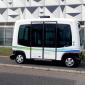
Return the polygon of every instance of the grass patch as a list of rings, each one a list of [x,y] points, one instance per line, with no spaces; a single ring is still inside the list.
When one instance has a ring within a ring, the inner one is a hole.
[[[12,49],[10,48],[4,47],[0,47],[0,56],[10,56],[12,52]]]

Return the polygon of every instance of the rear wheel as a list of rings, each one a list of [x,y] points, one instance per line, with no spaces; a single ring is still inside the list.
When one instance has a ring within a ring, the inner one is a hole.
[[[73,60],[75,59],[68,57],[70,58],[66,58],[65,60],[65,64],[67,67],[71,67],[74,66],[75,61]]]
[[[24,55],[22,54],[17,54],[15,60],[18,64],[23,64],[25,61],[26,60]]]
[[[79,64],[76,58],[70,57],[66,57],[64,60],[64,62],[65,66],[70,67],[77,67]]]

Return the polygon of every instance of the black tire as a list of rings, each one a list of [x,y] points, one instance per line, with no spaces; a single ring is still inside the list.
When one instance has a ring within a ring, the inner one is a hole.
[[[66,67],[77,67],[79,64],[76,58],[70,57],[66,57],[66,59],[65,57],[63,61],[65,62],[63,62]]]
[[[16,63],[21,64],[25,63],[26,59],[24,54],[17,54],[15,59]]]

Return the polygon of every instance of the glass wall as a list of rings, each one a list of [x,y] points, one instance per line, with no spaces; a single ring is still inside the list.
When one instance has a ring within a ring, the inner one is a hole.
[[[4,30],[1,26],[0,29],[0,45],[4,45]]]
[[[85,48],[85,27],[81,27],[79,32],[80,34],[80,45],[83,51]]]
[[[12,41],[13,31],[13,27],[0,27],[0,46],[11,46],[12,45]]]
[[[5,28],[4,39],[5,37],[4,41],[4,45],[8,46],[12,45],[12,40],[13,32],[13,28]]]

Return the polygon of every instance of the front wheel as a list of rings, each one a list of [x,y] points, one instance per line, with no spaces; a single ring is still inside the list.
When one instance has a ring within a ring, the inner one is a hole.
[[[15,59],[16,63],[21,64],[23,64],[25,61],[26,60],[24,55],[20,54],[17,54],[16,58]]]

